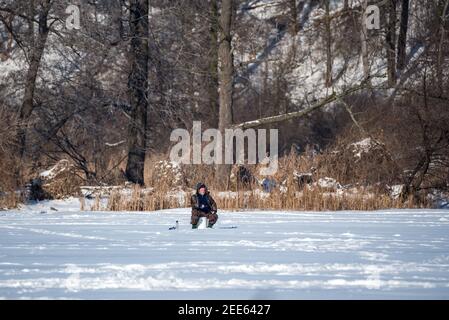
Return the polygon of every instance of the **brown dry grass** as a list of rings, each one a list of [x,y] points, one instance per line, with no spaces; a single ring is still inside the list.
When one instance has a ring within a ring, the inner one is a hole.
[[[248,194],[241,192],[237,198],[216,199],[219,208],[224,209],[234,210],[255,208],[259,209],[276,210],[318,211],[360,210],[377,210],[395,208],[411,208],[428,207],[427,203],[417,202],[411,198],[406,201],[391,198],[385,195],[360,194],[354,195],[339,195],[320,190],[309,190],[305,189],[302,193],[298,193],[294,195],[287,193],[274,192],[264,199],[252,193]]]
[[[311,149],[300,155],[293,152],[279,159],[279,170],[271,177],[276,180],[277,188],[270,194],[264,194],[259,184],[263,177],[258,175],[260,165],[250,165],[246,166],[254,179],[246,185],[238,180],[231,182],[230,190],[235,191],[221,197],[217,190],[224,190],[219,186],[223,183],[215,180],[215,167],[211,165],[181,165],[182,179],[174,184],[173,174],[165,175],[155,164],[168,160],[167,155],[154,155],[146,159],[145,179],[148,189],[135,186],[128,195],[119,189],[111,192],[106,205],[102,205],[99,196],[89,208],[82,200],[82,210],[141,211],[149,211],[190,206],[190,193],[197,182],[205,182],[209,187],[220,209],[236,210],[247,209],[298,210],[316,211],[335,210],[374,210],[390,208],[415,208],[432,206],[424,199],[410,197],[406,200],[393,199],[389,196],[385,187],[391,180],[392,172],[389,168],[390,163],[384,160],[382,153],[372,157],[368,155],[355,164],[353,160],[353,151],[345,149],[349,141],[359,141],[355,138],[346,141],[339,141],[326,152],[314,155]],[[48,186],[55,198],[78,195],[80,182],[75,172],[70,171],[61,179],[54,180]],[[310,187],[300,186],[294,174],[295,171],[304,173],[313,172],[314,183],[324,177],[331,177],[343,184],[351,185],[356,192],[352,192],[349,187],[342,192],[341,190],[323,189],[316,186]],[[3,186],[3,194],[9,197],[0,197],[0,207],[15,207],[21,200],[13,191],[14,187],[7,190]],[[8,163],[4,160],[0,165],[0,172],[8,172]],[[383,182],[381,178],[383,173],[391,174]],[[336,148],[344,151],[339,154],[335,153]],[[178,190],[188,190],[181,194]]]
[[[93,211],[103,210],[112,211],[152,211],[165,209],[182,207],[182,204],[187,204],[188,196],[185,194],[180,196],[184,198],[182,202],[179,201],[179,197],[174,197],[167,196],[168,192],[167,189],[162,188],[155,191],[142,188],[139,186],[133,186],[131,194],[124,194],[123,192],[116,190],[112,191],[109,197],[105,208],[101,208],[99,197],[96,197],[93,205],[91,209]]]
[[[23,197],[12,190],[8,191],[3,194],[0,194],[0,210],[3,209],[10,209],[15,208],[21,203],[23,203]]]
[[[163,176],[154,164],[167,159],[160,155],[147,159],[146,181],[153,189],[143,189],[136,186],[129,195],[116,190],[110,196],[105,210],[120,211],[151,211],[171,208],[188,207],[190,202],[190,195],[196,183],[200,181],[208,185],[217,204],[219,209],[235,210],[248,209],[317,211],[354,210],[376,210],[392,208],[415,208],[428,207],[432,205],[424,198],[393,199],[388,193],[385,184],[390,181],[390,177],[384,181],[378,180],[372,172],[377,166],[369,161],[375,158],[381,172],[388,172],[388,161],[381,161],[384,156],[378,155],[374,158],[362,158],[360,163],[354,164],[352,151],[344,150],[343,154],[337,155],[333,152],[329,152],[315,155],[309,150],[300,156],[293,152],[279,159],[279,170],[273,177],[278,185],[273,192],[269,194],[262,192],[259,183],[263,177],[257,175],[261,166],[257,165],[246,166],[255,179],[250,184],[245,184],[234,181],[231,186],[231,190],[223,193],[218,192],[220,184],[214,180],[214,166],[202,165],[192,165],[182,166],[182,183],[176,189],[173,185],[173,175]],[[344,179],[344,183],[349,184],[342,190],[320,188],[316,185],[310,186],[300,186],[293,172],[313,172],[313,178],[314,182],[321,178],[328,177]],[[344,148],[345,143],[339,142],[331,150]],[[98,210],[97,205],[94,209]]]
[[[0,105],[0,208],[14,208],[22,201],[21,196],[16,193],[17,185],[16,179],[14,175],[20,162],[17,158],[14,151],[16,146],[16,136],[18,127],[18,123],[12,113],[7,113]]]
[[[317,188],[313,189],[305,188],[302,192],[293,191],[281,192],[277,190],[269,194],[258,191],[244,191],[220,193],[216,192],[211,193],[217,203],[219,210],[239,210],[252,209],[275,210],[320,211],[359,210],[376,210],[396,208],[421,208],[431,206],[427,202],[411,198],[404,201],[400,199],[393,199],[387,195],[370,192],[352,193],[344,193],[340,194]],[[125,195],[115,190],[110,196],[105,208],[101,208],[99,196],[96,198],[91,208],[92,211],[104,210],[115,211],[151,211],[189,206],[191,192],[179,191],[177,196],[171,196],[165,191],[150,191],[135,186],[131,195]]]

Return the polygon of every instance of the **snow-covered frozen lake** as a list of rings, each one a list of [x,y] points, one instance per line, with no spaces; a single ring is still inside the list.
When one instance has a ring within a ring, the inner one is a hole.
[[[112,212],[80,212],[75,202],[53,201],[30,206],[20,210],[0,211],[0,297],[8,299],[26,298],[139,299],[391,299],[449,299],[449,210],[397,210],[370,212],[219,212],[220,218],[214,230],[190,230],[190,209],[177,209],[142,213]],[[181,223],[179,230],[168,230],[177,220]],[[49,210],[50,206],[56,207],[58,211]]]

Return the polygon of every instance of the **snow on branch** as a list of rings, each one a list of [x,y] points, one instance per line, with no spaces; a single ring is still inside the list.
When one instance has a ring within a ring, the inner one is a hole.
[[[106,141],[105,145],[109,147],[115,147],[120,145],[126,142],[126,140],[124,140],[114,143],[107,143]]]

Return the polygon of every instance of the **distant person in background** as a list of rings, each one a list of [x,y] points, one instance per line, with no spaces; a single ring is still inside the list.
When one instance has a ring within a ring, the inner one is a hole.
[[[271,193],[276,186],[276,184],[275,180],[271,177],[264,178],[262,185],[264,192]]]
[[[196,229],[198,222],[201,217],[205,217],[209,220],[208,225],[209,228],[212,228],[217,221],[218,217],[217,212],[217,207],[216,203],[212,197],[207,189],[206,185],[203,183],[198,183],[196,187],[196,192],[191,198],[192,214],[191,219],[192,229]]]

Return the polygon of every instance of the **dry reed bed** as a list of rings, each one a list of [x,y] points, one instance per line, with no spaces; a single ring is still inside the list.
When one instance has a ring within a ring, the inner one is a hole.
[[[415,200],[411,197],[406,200],[394,199],[387,195],[370,192],[356,193],[334,192],[317,188],[312,189],[304,188],[302,192],[294,191],[281,192],[277,190],[270,193],[266,193],[259,190],[230,192],[210,192],[217,203],[219,209],[233,210],[250,209],[279,210],[318,211],[357,210],[375,210],[397,208],[417,208],[430,207],[429,203]],[[179,190],[169,191],[158,190],[149,192],[141,187],[134,187],[131,194],[114,191],[102,202],[100,196],[96,197],[90,208],[86,208],[85,201],[81,200],[82,210],[89,209],[93,211],[152,211],[166,209],[189,207],[191,192]]]

